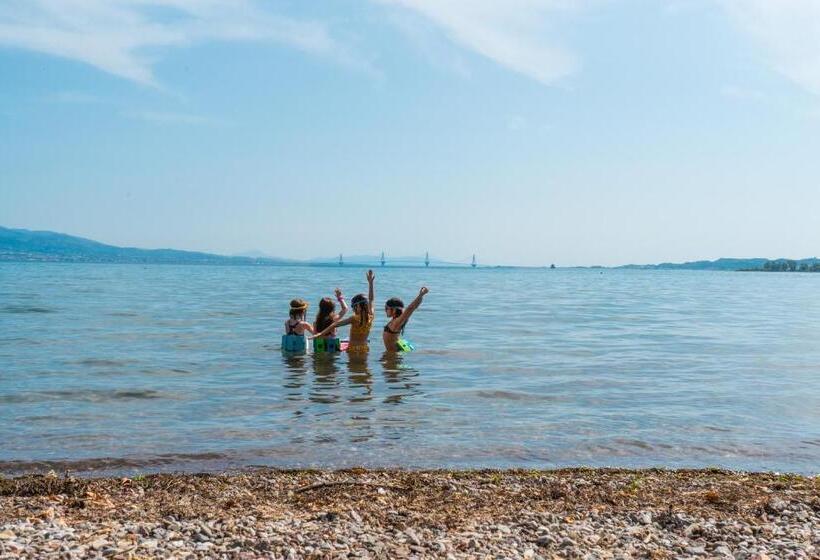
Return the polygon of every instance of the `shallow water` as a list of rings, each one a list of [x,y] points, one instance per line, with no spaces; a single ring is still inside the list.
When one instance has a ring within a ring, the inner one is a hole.
[[[50,468],[125,473],[161,470],[213,470],[253,465],[341,467],[354,465],[415,467],[706,466],[817,473],[820,455],[820,274],[565,270],[377,269],[377,301],[396,295],[409,302],[423,283],[432,290],[406,332],[418,350],[403,356],[383,356],[380,345],[382,314],[373,329],[374,350],[365,362],[344,355],[284,357],[278,347],[289,299],[298,296],[315,303],[338,285],[350,296],[366,288],[363,268],[158,266],[4,263],[0,273],[0,472],[12,473]]]

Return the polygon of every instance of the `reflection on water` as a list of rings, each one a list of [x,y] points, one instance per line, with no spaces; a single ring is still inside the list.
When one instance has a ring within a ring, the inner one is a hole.
[[[421,395],[421,391],[419,389],[421,382],[418,371],[410,366],[402,364],[406,355],[394,352],[385,352],[381,358],[384,378],[389,391],[384,397],[383,402],[386,404],[398,404],[402,403],[405,397],[411,397]]]
[[[382,382],[375,383],[370,365],[373,356],[357,354],[350,355],[327,353],[304,355],[282,354],[281,359],[286,374],[283,378],[283,389],[287,399],[303,406],[295,406],[293,412],[295,416],[312,415],[311,422],[315,424],[326,424],[328,433],[317,435],[311,440],[315,443],[336,443],[343,440],[351,444],[361,444],[379,436],[380,430],[384,430],[384,437],[393,441],[400,438],[404,421],[401,417],[385,415],[375,401],[385,405],[399,405],[405,403],[407,398],[421,395],[421,381],[419,371],[404,363],[405,355],[394,352],[384,352],[378,360]],[[299,444],[307,441],[303,432],[291,437],[290,443]],[[329,435],[334,429],[344,428],[342,435]]]
[[[342,467],[360,465],[419,467],[540,467],[564,465],[708,466],[816,472],[820,452],[820,275],[800,275],[619,271],[382,269],[376,278],[379,298],[412,294],[424,283],[432,291],[409,325],[407,334],[418,350],[409,354],[383,353],[378,335],[384,318],[378,317],[370,355],[326,354],[282,355],[278,342],[288,300],[296,296],[315,302],[339,284],[350,293],[362,289],[361,269],[306,269],[285,267],[127,266],[0,263],[0,473],[50,468],[84,470],[218,469],[254,465]]]
[[[385,392],[383,395],[375,395],[373,389],[373,376],[369,364],[370,356],[323,353],[298,355],[282,353],[281,359],[285,372],[283,387],[288,400],[327,404],[337,403],[344,399],[351,403],[363,403],[379,397],[386,404],[401,404],[404,398],[419,395],[421,382],[419,371],[408,365],[404,365],[405,355],[397,352],[384,352],[379,359]]]
[[[321,353],[312,355],[312,363],[314,375],[312,390],[309,395],[309,399],[313,402],[318,403],[332,404],[340,401],[342,397],[339,362],[342,356],[334,353]]]

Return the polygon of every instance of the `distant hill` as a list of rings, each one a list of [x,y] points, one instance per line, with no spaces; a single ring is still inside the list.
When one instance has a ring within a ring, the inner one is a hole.
[[[702,270],[725,271],[756,270],[763,270],[768,263],[795,262],[799,266],[804,264],[811,267],[820,261],[820,259],[814,258],[810,258],[792,261],[785,259],[777,259],[755,258],[744,259],[732,258],[723,258],[712,261],[694,261],[682,263],[665,263],[649,265],[627,265],[615,267],[621,269],[664,270]]]
[[[256,251],[230,256],[170,249],[147,249],[118,247],[79,237],[54,232],[4,228],[0,225],[0,261],[67,262],[111,263],[167,264],[261,265],[273,266],[280,265],[327,266],[338,266],[338,257],[313,259],[308,261],[291,260],[272,257]],[[380,256],[344,256],[345,266],[380,266]],[[387,257],[387,266],[423,266],[423,257]],[[434,259],[430,259],[431,266],[465,266]]]
[[[170,249],[145,249],[118,247],[83,238],[47,231],[34,231],[0,227],[0,261],[78,262],[105,263],[178,264],[256,265],[277,265],[290,263],[284,259],[235,257]]]
[[[270,257],[258,252],[251,252],[241,255],[229,256],[171,249],[145,249],[114,246],[79,237],[47,231],[34,231],[23,229],[11,229],[0,226],[0,261],[69,262],[108,263],[248,265],[268,265],[338,266],[338,256],[301,261]],[[712,261],[696,261],[681,263],[665,263],[645,265],[632,264],[614,267],[620,269],[658,270],[702,270],[725,271],[756,270],[779,271],[783,270],[810,271],[820,270],[820,258],[810,258],[797,260],[756,258],[745,259],[722,258]],[[380,255],[352,255],[344,257],[344,265],[349,266],[364,266],[379,267]],[[424,265],[424,256],[394,257],[386,255],[387,266],[400,267],[416,267]],[[431,258],[430,265],[438,267],[470,267],[466,264],[449,262]]]

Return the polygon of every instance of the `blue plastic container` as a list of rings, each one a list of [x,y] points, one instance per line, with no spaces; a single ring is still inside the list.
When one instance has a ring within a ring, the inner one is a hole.
[[[307,348],[306,339],[304,335],[295,335],[291,334],[282,336],[282,351],[287,352],[306,352]]]

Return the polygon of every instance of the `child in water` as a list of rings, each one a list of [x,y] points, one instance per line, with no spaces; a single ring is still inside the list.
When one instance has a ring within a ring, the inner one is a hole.
[[[419,292],[418,296],[414,299],[406,309],[402,300],[398,298],[392,298],[388,299],[385,305],[385,311],[388,318],[388,323],[384,326],[383,333],[383,340],[386,350],[390,352],[399,350],[399,341],[401,336],[408,321],[416,309],[421,305],[423,298],[429,291],[426,287],[422,287]]]
[[[374,286],[375,276],[372,270],[368,270],[366,277],[369,287],[367,298],[364,294],[358,294],[351,299],[351,304],[354,316],[348,318],[335,321],[313,336],[316,338],[326,336],[340,326],[350,325],[348,353],[365,353],[369,351],[368,340],[374,317],[373,303],[374,299]]]
[[[282,338],[282,350],[286,352],[296,352],[303,353],[306,349],[306,344],[305,331],[314,332],[313,326],[305,320],[306,313],[309,306],[308,303],[300,299],[295,299],[290,302],[289,319],[284,322],[285,332]]]
[[[305,331],[315,333],[313,326],[309,323],[305,321],[306,314],[309,304],[305,301],[301,299],[293,299],[290,303],[289,319],[285,321],[285,334],[289,335],[304,336]]]
[[[335,305],[332,299],[328,297],[321,299],[319,303],[319,309],[313,325],[314,329],[312,332],[320,332],[345,316],[348,310],[348,306],[340,289],[336,287],[335,292],[336,299],[340,305],[341,310],[338,316],[335,312]],[[316,336],[315,338],[336,338],[336,329],[332,329],[323,337]]]

